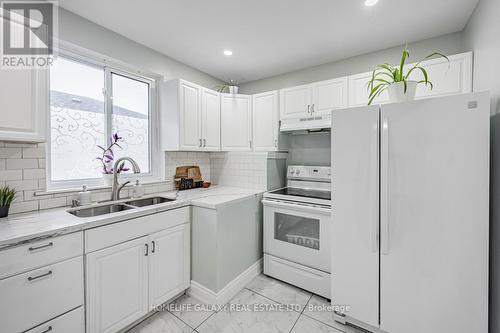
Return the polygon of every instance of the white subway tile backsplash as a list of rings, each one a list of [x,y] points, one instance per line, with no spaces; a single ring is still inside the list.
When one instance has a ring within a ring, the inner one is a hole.
[[[22,148],[22,154],[23,158],[44,158],[45,156],[45,148],[41,147],[38,147],[34,148]]]
[[[0,158],[21,158],[22,156],[22,149],[20,148],[0,148]]]
[[[40,200],[39,203],[40,210],[66,206],[66,197],[62,197],[60,198],[56,198]]]
[[[9,213],[12,214],[24,212],[35,211],[39,209],[39,202],[37,201],[27,201],[29,202],[24,202],[12,203],[10,207]]]
[[[35,190],[39,188],[38,185],[38,181],[36,180],[14,180],[10,181],[6,181],[6,185],[7,185],[14,188],[18,191],[31,190]]]
[[[22,170],[0,170],[0,179],[5,181],[16,180],[21,180],[22,178]]]
[[[45,174],[45,169],[24,169],[23,172],[23,179],[44,179],[46,175]]]
[[[0,170],[2,170],[6,169],[6,159],[0,159]]]
[[[17,158],[15,159],[7,159],[6,162],[6,169],[12,170],[19,169],[31,169],[38,168],[39,166],[38,159],[25,159]]]

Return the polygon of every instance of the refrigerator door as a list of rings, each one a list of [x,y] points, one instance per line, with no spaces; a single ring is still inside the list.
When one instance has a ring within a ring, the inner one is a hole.
[[[386,332],[397,333],[487,332],[488,306],[488,230],[489,198],[489,121],[490,100],[487,92],[416,101],[415,102],[385,105],[381,107],[381,203],[380,328]]]
[[[332,125],[332,260],[332,304],[350,306],[350,311],[345,313],[348,322],[350,317],[373,326],[378,326],[379,314],[379,253],[378,234],[379,228],[378,209],[379,143],[379,106],[365,107],[334,111]]]

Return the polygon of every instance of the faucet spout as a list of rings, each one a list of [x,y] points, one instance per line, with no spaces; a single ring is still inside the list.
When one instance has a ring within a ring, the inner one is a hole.
[[[139,166],[136,161],[129,157],[122,157],[115,161],[113,168],[113,182],[111,196],[111,201],[115,201],[120,199],[120,193],[121,189],[129,182],[127,182],[123,184],[119,184],[118,179],[118,169],[121,162],[127,161],[132,165],[132,169],[134,173],[140,173],[140,169]]]

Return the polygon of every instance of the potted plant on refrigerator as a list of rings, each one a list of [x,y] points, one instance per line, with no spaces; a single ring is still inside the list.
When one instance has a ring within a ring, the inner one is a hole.
[[[440,57],[446,59],[449,63],[449,58],[441,53],[435,52],[427,56],[412,66],[405,68],[406,63],[410,56],[409,48],[406,46],[403,50],[399,65],[397,67],[387,63],[379,65],[373,70],[372,76],[368,84],[369,96],[368,105],[371,105],[375,98],[379,96],[383,92],[387,90],[390,103],[409,101],[414,100],[416,91],[417,85],[422,83],[433,89],[433,85],[429,78],[427,71],[421,64],[424,61],[433,57]],[[422,73],[422,80],[418,81],[413,80],[411,76],[414,71]]]
[[[97,145],[98,149],[102,150],[102,155],[96,158],[98,160],[101,162],[102,166],[101,165],[102,170],[101,170],[104,182],[106,186],[111,186],[113,179],[113,171],[114,153],[113,148],[115,147],[122,148],[118,142],[123,142],[123,138],[118,135],[117,132],[110,137],[108,146],[105,149],[103,146]],[[129,170],[129,168],[126,168],[123,161],[119,166],[117,172],[118,174]]]
[[[16,193],[15,189],[11,188],[8,186],[4,186],[0,188],[0,218],[7,217],[9,212],[10,205],[15,198],[16,194]]]

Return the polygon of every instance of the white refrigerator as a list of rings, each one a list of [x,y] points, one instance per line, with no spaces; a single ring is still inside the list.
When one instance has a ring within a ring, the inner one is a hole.
[[[349,310],[336,317],[339,321],[356,325],[375,332],[406,333],[488,333],[488,254],[489,232],[489,131],[490,101],[488,93],[475,93],[377,106],[371,106],[333,111],[332,120],[332,304],[349,306]]]

